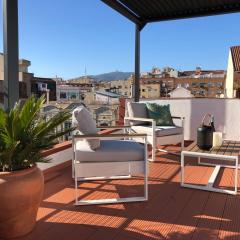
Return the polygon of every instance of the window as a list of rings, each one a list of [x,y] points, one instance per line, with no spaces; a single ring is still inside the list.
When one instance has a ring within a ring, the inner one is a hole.
[[[222,87],[223,85],[223,83],[221,82],[217,82],[216,85],[216,87]]]
[[[208,84],[204,83],[200,83],[199,85],[200,87],[204,87]]]
[[[60,92],[60,99],[67,99],[67,95],[66,92]]]
[[[70,99],[77,99],[77,94],[75,93],[70,93]]]

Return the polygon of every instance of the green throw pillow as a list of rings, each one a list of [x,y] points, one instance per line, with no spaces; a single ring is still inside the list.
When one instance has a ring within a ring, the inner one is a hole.
[[[173,126],[174,124],[171,115],[170,110],[170,106],[168,105],[161,105],[154,103],[146,103],[148,113],[148,117],[153,119],[156,121],[156,125],[159,126]]]

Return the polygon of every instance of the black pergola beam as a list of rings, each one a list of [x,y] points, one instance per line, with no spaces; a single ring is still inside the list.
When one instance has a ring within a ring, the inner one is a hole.
[[[9,109],[13,108],[15,104],[19,99],[19,57],[18,34],[18,0],[3,0],[3,32],[4,54],[4,108]]]
[[[134,13],[129,10],[123,5],[116,0],[100,0],[121,14],[136,24],[137,24],[141,25],[142,23],[138,16],[134,14]]]
[[[181,13],[177,13],[173,14],[170,16],[164,16],[158,17],[144,18],[143,21],[147,23],[156,22],[167,21],[176,20],[187,19],[191,18],[204,17],[220,15],[235,13],[239,13],[240,11],[240,2],[238,5],[231,8],[225,8],[225,9],[220,11],[218,10],[207,10],[195,11],[197,12],[192,11],[187,13],[185,12]]]

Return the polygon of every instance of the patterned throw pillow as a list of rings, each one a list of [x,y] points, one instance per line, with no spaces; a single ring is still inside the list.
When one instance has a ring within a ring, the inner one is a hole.
[[[148,113],[148,117],[153,119],[156,121],[156,125],[159,126],[173,126],[174,124],[171,115],[170,110],[170,106],[168,105],[161,105],[154,103],[146,103]]]

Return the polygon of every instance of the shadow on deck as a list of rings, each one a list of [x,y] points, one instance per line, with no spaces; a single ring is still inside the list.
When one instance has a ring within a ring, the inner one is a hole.
[[[19,239],[24,240],[40,239],[42,240],[55,239],[61,240],[70,239],[92,240],[104,239],[125,240],[148,239],[177,239],[181,240],[192,239],[210,240],[217,239],[240,239],[240,199],[239,195],[235,196],[183,188],[180,187],[180,157],[175,156],[163,153],[159,153],[156,162],[150,163],[149,190],[149,201],[140,203],[131,203],[111,205],[85,206],[74,206],[74,182],[71,177],[71,168],[69,167],[58,172],[46,182],[44,198],[38,213],[38,221],[36,226],[32,233],[27,236]],[[123,197],[127,195],[135,196],[141,194],[143,190],[142,185],[143,182],[141,178],[135,178],[128,180],[99,181],[80,183],[80,193],[82,197],[90,199],[99,198],[103,197],[108,198],[119,196]],[[206,184],[208,179],[212,172],[213,168],[204,166],[187,166],[185,172],[187,182]],[[230,169],[224,169],[217,183],[218,187],[228,187],[233,185],[233,171]]]

